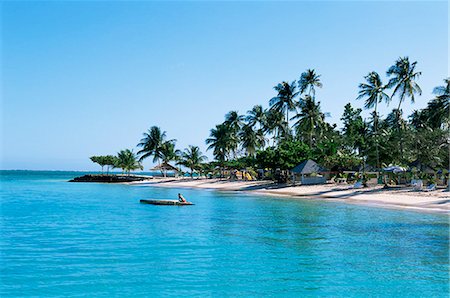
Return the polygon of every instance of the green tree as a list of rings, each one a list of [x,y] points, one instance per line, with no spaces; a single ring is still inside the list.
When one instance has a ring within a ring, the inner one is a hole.
[[[421,95],[422,91],[416,80],[420,77],[421,73],[415,70],[417,62],[410,63],[408,56],[398,59],[393,66],[388,69],[387,74],[391,78],[388,83],[388,88],[394,88],[391,98],[397,95],[399,99],[398,107],[395,111],[399,114],[401,111],[401,104],[408,96],[413,104],[415,100],[415,94]],[[403,140],[402,127],[398,125],[399,142],[400,154],[403,155]],[[400,114],[396,118],[400,118]]]
[[[159,166],[161,161],[164,157],[163,153],[166,148],[170,145],[166,142],[173,143],[177,140],[172,140],[166,141],[166,131],[162,132],[160,128],[156,126],[152,126],[147,132],[143,134],[144,136],[140,141],[140,142],[137,146],[143,148],[136,153],[140,156],[139,160],[140,162],[146,158],[153,156],[153,162],[157,162]]]
[[[252,109],[247,112],[246,120],[251,127],[254,127],[257,123],[258,125],[261,130],[264,126],[266,122],[266,113],[262,106],[260,105],[255,105]]]
[[[299,89],[301,94],[305,93],[306,90],[308,90],[308,95],[312,97],[313,101],[315,100],[315,87],[322,88],[322,84],[320,80],[320,75],[317,74],[314,69],[309,69],[302,73],[300,78],[298,82]]]
[[[194,170],[200,170],[202,166],[202,163],[207,160],[206,156],[202,155],[202,153],[199,148],[199,147],[190,145],[189,147],[185,149],[181,156],[179,163],[180,164],[190,169],[190,175],[192,179],[193,177]]]
[[[163,164],[168,164],[172,161],[178,162],[180,158],[181,153],[180,150],[176,150],[175,147],[175,142],[174,140],[164,141],[161,147],[160,153],[161,159]],[[167,175],[167,170],[161,170],[161,171],[164,177],[168,176]]]
[[[363,119],[361,115],[362,110],[358,108],[359,109],[354,109],[349,102],[344,108],[344,112],[341,118],[343,122],[343,133],[345,142],[351,151],[356,152],[360,156],[365,148],[365,143],[367,135],[366,124]]]
[[[270,100],[270,109],[274,110],[281,113],[286,114],[286,119],[287,124],[289,121],[289,111],[294,111],[296,108],[296,104],[295,99],[299,93],[296,90],[296,85],[295,81],[290,84],[284,80],[283,82],[274,87],[278,94]]]
[[[231,138],[228,127],[224,124],[219,124],[214,128],[210,130],[210,137],[205,141],[208,146],[207,150],[213,150],[213,154],[216,160],[222,164],[227,158],[230,152],[230,140]],[[234,144],[231,145],[234,147]]]
[[[415,94],[421,95],[422,91],[416,80],[420,77],[421,73],[415,70],[418,61],[411,63],[410,64],[409,57],[404,57],[398,59],[393,66],[390,67],[387,72],[388,77],[392,77],[391,78],[388,83],[387,88],[394,88],[391,98],[397,95],[399,98],[399,103],[396,111],[400,111],[400,108],[403,101],[408,97],[410,98],[413,104],[415,100]]]
[[[243,126],[241,132],[240,130],[239,136],[241,140],[242,147],[245,151],[248,157],[249,156],[254,156],[256,152],[256,150],[263,148],[265,145],[265,138],[262,129],[254,130],[252,126],[249,124],[247,124]]]
[[[126,149],[120,151],[117,156],[116,162],[114,166],[114,167],[123,169],[122,170],[124,174],[125,173],[130,176],[130,171],[133,171],[139,169],[143,169],[141,163],[137,160],[137,156],[131,151],[133,150]]]
[[[106,164],[103,156],[91,156],[90,159],[93,163],[96,163],[100,165],[102,170],[101,170],[102,172],[102,176],[103,174],[103,169]]]
[[[379,160],[378,123],[379,119],[377,111],[377,107],[378,103],[384,102],[388,103],[390,101],[390,97],[385,93],[386,85],[383,84],[381,78],[377,72],[372,71],[368,75],[364,77],[366,79],[366,83],[361,83],[359,86],[359,94],[357,99],[366,99],[365,104],[366,109],[374,108],[373,117],[373,123],[375,140],[376,154],[376,165],[379,170],[381,166]]]
[[[116,157],[112,155],[107,155],[105,156],[104,157],[104,162],[107,168],[107,175],[109,175],[109,171],[114,165],[116,161]]]
[[[311,148],[319,136],[320,137],[324,130],[326,125],[325,122],[325,115],[321,112],[320,105],[320,101],[316,104],[310,96],[306,95],[303,101],[300,102],[300,111],[297,115],[292,118],[297,120],[294,125],[296,132],[297,136],[304,140],[308,140],[310,148]]]

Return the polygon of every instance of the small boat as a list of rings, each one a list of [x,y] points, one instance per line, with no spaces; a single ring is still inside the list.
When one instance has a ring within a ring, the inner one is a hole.
[[[181,202],[177,200],[150,200],[142,199],[141,198],[140,203],[156,205],[175,205],[179,206],[190,205],[194,205],[193,203],[189,202]]]

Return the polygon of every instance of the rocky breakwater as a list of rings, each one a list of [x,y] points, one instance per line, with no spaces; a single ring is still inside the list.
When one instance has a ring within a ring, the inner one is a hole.
[[[123,183],[128,182],[143,181],[148,180],[153,178],[149,176],[147,177],[143,176],[125,175],[94,175],[88,174],[90,175],[86,175],[69,180],[69,182],[91,182],[112,183]]]

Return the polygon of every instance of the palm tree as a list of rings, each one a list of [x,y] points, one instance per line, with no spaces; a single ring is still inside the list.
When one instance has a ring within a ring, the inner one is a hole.
[[[444,124],[446,124],[448,128],[449,121],[449,117],[450,87],[450,77],[444,80],[446,86],[439,86],[433,89],[433,93],[437,95],[435,99],[431,100],[428,104],[427,108],[429,116],[429,121],[432,127],[435,128],[441,127]]]
[[[247,124],[246,126],[245,124],[239,134],[242,143],[242,147],[249,156],[254,156],[256,152],[256,150],[262,148],[265,144],[265,140],[264,135],[262,129],[259,129],[255,131],[251,125]]]
[[[160,153],[162,162],[164,164],[168,164],[172,161],[178,161],[180,157],[181,152],[180,151],[175,149],[175,142],[172,140],[168,141],[166,141],[162,144]],[[161,170],[162,173],[165,178],[167,174],[167,170]]]
[[[402,103],[406,97],[410,97],[412,104],[415,100],[415,94],[421,95],[422,91],[420,87],[416,81],[420,76],[422,72],[416,72],[415,70],[417,63],[417,61],[410,63],[408,57],[404,57],[398,59],[393,66],[390,67],[387,72],[387,76],[392,77],[389,81],[387,85],[388,88],[394,88],[391,98],[398,94],[399,98],[399,104],[396,110],[399,111]]]
[[[398,94],[399,100],[398,108],[394,110],[398,113],[397,118],[400,118],[401,109],[400,108],[402,103],[406,97],[410,98],[413,104],[415,100],[415,94],[421,95],[422,91],[420,87],[416,81],[420,76],[422,72],[416,72],[415,70],[417,63],[417,61],[410,63],[409,58],[407,57],[399,58],[395,63],[395,64],[388,69],[387,74],[390,78],[392,76],[388,84],[388,88],[394,88],[391,98]],[[399,134],[400,138],[399,139],[400,154],[403,155],[403,138],[400,131],[402,127],[398,126]]]
[[[374,130],[375,134],[376,148],[377,168],[380,168],[379,156],[378,141],[378,123],[377,104],[384,101],[388,103],[391,98],[383,91],[387,88],[382,82],[380,77],[378,73],[372,70],[368,75],[364,77],[368,83],[362,83],[358,86],[360,90],[357,99],[366,98],[365,105],[366,109],[374,108],[373,119]]]
[[[143,134],[144,136],[140,141],[140,142],[137,146],[143,148],[136,153],[140,156],[139,160],[140,162],[148,157],[153,156],[153,162],[157,162],[160,166],[160,160],[163,159],[163,153],[164,147],[166,142],[174,142],[177,140],[172,140],[166,141],[166,131],[162,132],[160,128],[156,126],[152,126],[147,132]]]
[[[314,135],[319,135],[323,132],[325,125],[325,115],[321,112],[320,107],[320,102],[315,103],[311,96],[307,95],[300,104],[300,113],[299,113],[291,119],[298,119],[294,126],[296,128],[297,134],[301,136],[304,132],[307,134],[310,147],[312,147],[314,139]]]
[[[282,139],[286,138],[291,135],[291,132],[288,123],[285,121],[283,113],[279,111],[273,109],[269,109],[266,113],[266,120],[263,127],[263,132],[268,133],[273,135],[273,144],[275,144],[275,140],[279,141]]]
[[[315,100],[315,87],[322,88],[322,84],[320,81],[320,75],[316,74],[315,70],[313,69],[309,69],[302,73],[300,78],[298,82],[299,89],[301,94],[303,94],[309,88],[308,95],[312,97],[313,101]]]
[[[433,89],[433,93],[439,96],[442,96],[448,100],[450,100],[450,78],[446,78],[445,80],[444,78],[445,86],[440,86],[436,87]]]
[[[223,124],[228,128],[229,140],[229,147],[234,156],[236,156],[236,152],[238,148],[239,141],[239,137],[238,135],[241,128],[243,124],[244,116],[240,115],[237,111],[231,111],[225,115],[225,120]]]
[[[209,145],[207,149],[208,150],[212,149],[215,159],[222,163],[226,160],[228,155],[230,151],[230,135],[228,127],[224,124],[218,124],[215,128],[211,129],[210,133],[210,137],[206,140],[206,144]]]
[[[242,124],[243,119],[244,121],[244,116],[240,115],[239,115],[238,111],[231,111],[225,115],[225,119],[224,124],[226,125],[232,130],[237,132],[241,128]]]
[[[289,123],[289,114],[288,116],[289,111],[293,111],[296,107],[295,98],[298,94],[296,90],[296,85],[295,81],[290,84],[285,81],[284,81],[273,88],[278,92],[277,96],[272,98],[269,103],[270,103],[270,109],[283,113],[286,113],[286,122]]]
[[[246,121],[247,121],[249,125],[253,127],[257,124],[259,124],[259,128],[263,128],[263,126],[266,120],[266,114],[262,106],[260,105],[255,105],[252,109],[252,110],[247,111]]]
[[[124,172],[130,175],[130,171],[140,169],[142,170],[143,168],[141,164],[137,159],[136,155],[131,151],[133,150],[125,149],[127,150],[122,150],[118,153],[116,161],[115,167],[121,168]]]
[[[201,165],[207,158],[203,155],[198,146],[194,146],[190,145],[189,147],[185,149],[181,156],[181,160],[178,163],[182,165],[189,168],[190,170],[190,175],[192,179],[194,170],[196,170],[200,169]]]

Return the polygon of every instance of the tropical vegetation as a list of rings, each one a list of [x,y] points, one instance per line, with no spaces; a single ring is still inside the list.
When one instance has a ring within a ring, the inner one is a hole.
[[[176,149],[176,139],[167,139],[167,133],[156,126],[150,127],[138,144],[137,162],[121,168],[126,172],[139,168],[139,162],[151,157],[153,162],[159,165],[172,163],[187,169],[191,177],[196,173],[224,175],[225,170],[247,170],[254,173],[256,169],[262,169],[270,178],[278,170],[288,170],[306,159],[312,159],[335,172],[351,169],[364,169],[369,167],[376,171],[387,165],[407,166],[412,163],[424,165],[437,169],[449,169],[449,110],[450,78],[444,79],[444,84],[435,87],[425,108],[413,111],[411,115],[404,115],[402,107],[408,99],[411,105],[422,92],[419,81],[422,74],[418,69],[418,62],[410,61],[409,57],[400,57],[386,70],[384,79],[382,73],[371,71],[362,78],[362,82],[355,86],[355,102],[364,101],[363,107],[371,112],[365,119],[362,109],[354,107],[350,101],[345,106],[340,125],[329,123],[327,119],[329,114],[322,108],[319,89],[324,88],[321,75],[313,68],[301,73],[297,81],[283,81],[275,85],[273,97],[267,99],[267,109],[260,103],[254,105],[244,116],[235,110],[226,113],[223,121],[212,128],[206,140],[207,150],[212,153],[214,160],[208,162],[198,146],[190,146],[182,151]],[[102,167],[118,166],[118,162],[111,162],[111,157],[93,156],[91,159]],[[389,106],[392,102],[396,102],[395,106],[385,117],[379,113],[380,105]],[[131,156],[129,151],[121,152],[127,156]]]

